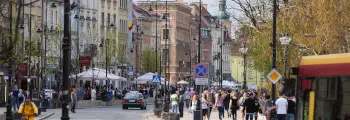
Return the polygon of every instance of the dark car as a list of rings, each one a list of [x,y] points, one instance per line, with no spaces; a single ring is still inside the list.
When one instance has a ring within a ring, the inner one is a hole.
[[[130,93],[126,94],[122,101],[122,108],[124,109],[128,109],[129,107],[132,108],[140,108],[145,110],[147,106],[147,105],[146,101],[141,93]]]

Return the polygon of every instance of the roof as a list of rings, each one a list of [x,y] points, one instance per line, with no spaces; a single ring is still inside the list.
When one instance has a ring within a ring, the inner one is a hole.
[[[135,12],[139,15],[143,16],[144,17],[151,17],[151,14],[146,10],[140,7],[135,4],[133,4],[133,7],[132,5],[134,12]]]
[[[308,56],[302,57],[299,67],[299,76],[304,77],[318,77],[337,76],[343,76],[350,75],[350,54],[330,54],[328,55]]]

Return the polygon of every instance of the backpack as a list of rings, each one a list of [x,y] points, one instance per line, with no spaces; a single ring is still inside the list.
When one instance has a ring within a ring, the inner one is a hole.
[[[24,95],[23,94],[19,94],[19,96],[18,100],[21,102],[25,101],[24,100]]]
[[[274,104],[272,100],[268,100],[267,102],[266,100],[266,106],[265,115],[266,113],[267,115],[270,110],[270,117],[278,115],[277,114],[277,113],[276,109],[272,109],[271,112],[270,109],[273,105],[274,107]]]

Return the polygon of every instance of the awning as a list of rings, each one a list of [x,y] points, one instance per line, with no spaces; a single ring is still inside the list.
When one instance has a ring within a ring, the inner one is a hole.
[[[316,77],[335,76],[341,76],[350,75],[350,54],[330,54],[328,55],[308,56],[302,57],[299,67],[299,76],[304,77]]]

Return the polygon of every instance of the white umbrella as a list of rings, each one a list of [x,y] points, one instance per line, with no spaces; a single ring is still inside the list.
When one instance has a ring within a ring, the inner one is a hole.
[[[182,80],[178,82],[176,83],[178,84],[190,84],[186,81]]]
[[[98,80],[106,80],[106,70],[104,70],[96,68],[93,68],[78,74],[78,79],[89,80],[93,80],[91,79]],[[124,78],[113,74],[107,73],[107,79],[112,80],[119,80],[126,81],[126,79]]]
[[[148,73],[147,73],[141,76],[137,77],[137,78],[134,82],[136,83],[137,81],[137,84],[146,84],[147,82],[151,84],[153,79],[154,74],[155,75],[157,75],[151,72],[150,72]],[[161,82],[164,82],[165,79],[161,77]]]

